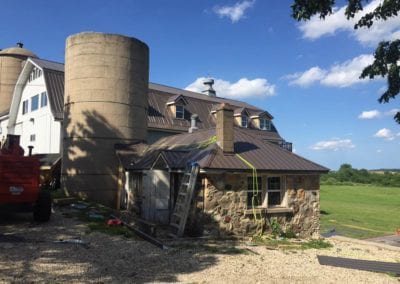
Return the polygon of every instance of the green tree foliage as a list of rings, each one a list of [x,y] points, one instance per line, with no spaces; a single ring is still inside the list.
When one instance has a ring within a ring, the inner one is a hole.
[[[359,78],[373,78],[377,76],[387,77],[387,89],[378,100],[381,103],[386,103],[397,96],[400,92],[400,40],[384,41],[380,42],[374,54],[375,59],[373,63],[365,68]],[[335,4],[335,0],[295,0],[292,6],[292,17],[298,21],[308,21],[312,16],[317,15],[323,19],[332,13],[332,8]],[[380,20],[384,21],[392,17],[397,16],[400,10],[400,0],[385,0],[380,4],[371,12],[367,13],[355,24],[354,29],[365,27],[370,28],[374,23],[374,21]],[[363,10],[363,2],[369,2],[366,0],[348,0],[348,4],[345,13],[347,19],[354,18],[356,13]],[[395,121],[400,124],[400,112],[397,112],[394,117]]]
[[[321,183],[331,185],[341,185],[364,184],[370,184],[379,186],[400,187],[400,173],[396,172],[391,172],[387,171],[383,172],[371,172],[365,169],[355,169],[349,164],[342,164],[338,171],[333,171],[321,177]]]

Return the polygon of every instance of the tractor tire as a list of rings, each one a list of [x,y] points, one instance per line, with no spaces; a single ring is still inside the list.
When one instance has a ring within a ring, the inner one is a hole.
[[[51,215],[52,203],[51,195],[49,191],[45,190],[44,190],[39,193],[39,195],[38,199],[34,207],[33,218],[34,216],[34,221],[39,222],[45,222],[49,221]]]

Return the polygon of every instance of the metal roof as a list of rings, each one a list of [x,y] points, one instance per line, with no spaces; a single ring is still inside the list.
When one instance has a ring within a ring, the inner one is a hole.
[[[191,114],[198,114],[197,125],[198,129],[205,129],[215,127],[215,118],[212,114],[221,103],[227,103],[240,112],[247,111],[250,116],[268,112],[246,103],[233,100],[216,97],[210,97],[203,94],[173,88],[150,83],[149,86],[148,128],[164,129],[168,129],[182,132],[187,131],[191,124]],[[174,113],[167,103],[182,96],[186,101],[184,119],[177,119]],[[275,139],[283,140],[278,133],[272,122],[271,124],[271,132]],[[249,119],[249,129],[259,129],[251,123],[251,119]]]
[[[215,118],[210,112],[222,103],[227,103],[235,108],[242,110],[246,110],[250,115],[263,113],[265,111],[257,107],[244,102],[220,97],[210,97],[206,95],[189,91],[153,83],[149,83],[148,106],[148,127],[151,129],[158,129],[179,132],[187,132],[191,124],[191,115],[198,114],[197,125],[198,129],[205,129],[215,127]],[[52,61],[35,58],[28,59],[43,70],[50,106],[54,116],[58,120],[63,120],[64,94],[64,64]],[[174,111],[166,104],[181,97],[186,102],[185,108],[184,119],[176,119]],[[270,138],[274,140],[282,140],[272,122],[271,126]],[[259,129],[249,120],[249,129]]]
[[[31,60],[41,68],[44,69],[48,69],[54,71],[64,72],[64,64],[52,61],[35,58],[31,58]]]
[[[196,162],[200,164],[201,168],[217,170],[225,169],[230,170],[249,170],[249,166],[244,163],[238,156],[239,155],[253,165],[257,170],[270,171],[293,172],[327,172],[329,169],[308,160],[282,148],[274,143],[268,142],[260,138],[263,136],[253,134],[251,130],[237,127],[234,127],[234,153],[225,153],[219,148],[215,142],[215,129],[200,130],[190,134],[180,134],[162,138],[153,144],[149,145],[147,149],[143,152],[142,158],[129,169],[148,169],[150,164],[149,160],[154,161],[162,151],[175,151],[175,160],[180,156],[179,166],[183,168],[187,164],[191,162]],[[190,153],[181,152],[185,150]]]
[[[64,64],[59,63],[51,61],[34,58],[29,59],[35,64],[40,67],[43,71],[50,107],[50,108],[56,120],[63,120],[64,96]]]

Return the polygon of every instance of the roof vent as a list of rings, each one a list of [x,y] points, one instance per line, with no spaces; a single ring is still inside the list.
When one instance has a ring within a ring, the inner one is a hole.
[[[192,116],[191,114],[191,127],[189,129],[189,133],[192,133],[196,131],[197,129],[198,131],[197,122],[198,116],[197,114],[193,114]]]
[[[213,88],[214,80],[210,78],[204,80],[203,84],[207,86],[207,89],[203,91],[207,96],[212,97],[216,97],[216,92]]]
[[[23,48],[23,43],[19,42],[17,43],[17,47],[22,48]]]

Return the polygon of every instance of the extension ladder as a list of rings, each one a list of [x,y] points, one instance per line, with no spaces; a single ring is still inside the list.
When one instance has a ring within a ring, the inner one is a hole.
[[[173,213],[171,216],[170,226],[173,233],[169,234],[171,237],[175,238],[182,237],[184,233],[185,227],[190,209],[193,197],[196,184],[197,176],[199,172],[199,165],[196,163],[192,165],[191,170],[185,173],[184,174],[178,193]]]

